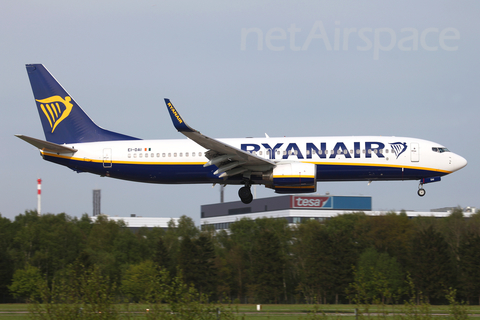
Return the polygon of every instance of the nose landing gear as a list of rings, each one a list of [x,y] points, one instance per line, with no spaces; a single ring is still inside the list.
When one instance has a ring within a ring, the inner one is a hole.
[[[429,183],[431,183],[441,181],[441,177],[439,176],[435,176],[437,177],[432,177],[424,178],[420,179],[419,184],[418,190],[417,194],[421,197],[423,197],[426,193],[425,189],[423,189],[423,185]]]
[[[420,197],[423,197],[426,193],[425,188],[424,190],[422,180],[419,184],[419,185],[417,193]]]
[[[421,197],[423,197],[426,193],[425,189],[421,188],[419,188],[417,194]]]

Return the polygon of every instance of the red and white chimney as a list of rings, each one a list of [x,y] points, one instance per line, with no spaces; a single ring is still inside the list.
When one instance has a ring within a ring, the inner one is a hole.
[[[42,180],[40,179],[38,179],[37,182],[37,198],[37,214],[40,215],[41,215],[41,184]]]

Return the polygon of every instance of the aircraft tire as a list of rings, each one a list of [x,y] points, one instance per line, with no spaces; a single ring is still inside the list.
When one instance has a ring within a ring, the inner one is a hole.
[[[417,192],[420,197],[423,197],[426,193],[425,189],[421,188],[417,190],[419,191]]]
[[[253,196],[249,187],[243,186],[245,187],[240,188],[238,192],[238,194],[242,202],[246,204],[251,203],[252,199],[253,201]]]
[[[253,197],[251,194],[250,196],[245,198],[241,198],[241,200],[244,204],[248,204],[252,202],[253,198]]]

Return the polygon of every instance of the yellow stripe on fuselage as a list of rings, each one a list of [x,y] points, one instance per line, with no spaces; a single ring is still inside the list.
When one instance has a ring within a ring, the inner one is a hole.
[[[316,177],[312,175],[275,175],[273,176],[274,180],[276,178],[312,178],[312,179]]]
[[[450,174],[452,171],[423,167],[416,166],[394,165],[388,164],[384,164],[356,163],[352,163],[330,162],[317,162],[311,161],[313,162],[302,161],[305,163],[309,163],[319,165],[327,165],[348,166],[352,166],[371,167],[375,167],[396,168],[401,168],[410,169],[421,170],[439,172]]]
[[[319,165],[349,166],[366,167],[400,168],[438,172],[448,174],[452,173],[452,171],[423,167],[415,166],[395,165],[391,164],[367,163],[356,163],[334,162],[327,162],[305,161],[301,161],[304,163],[309,163]],[[202,165],[206,163],[206,162],[185,162],[163,161],[126,161],[114,160],[110,162],[113,164],[129,164],[133,165],[137,164],[144,165]],[[67,156],[57,154],[40,150],[42,154],[51,156],[59,158],[68,159],[79,161],[99,163],[103,163],[105,161],[100,160]],[[296,178],[300,176],[276,176],[274,177],[291,178]],[[314,176],[301,176],[308,178],[314,178]]]
[[[91,162],[98,163],[102,163],[106,162],[114,164],[126,164],[157,165],[202,165],[207,162],[172,162],[160,161],[162,162],[156,161],[119,161],[121,160],[104,161],[100,159],[95,159],[83,158],[68,156],[61,155],[40,150],[43,155],[46,155],[59,158],[68,159],[76,161]]]

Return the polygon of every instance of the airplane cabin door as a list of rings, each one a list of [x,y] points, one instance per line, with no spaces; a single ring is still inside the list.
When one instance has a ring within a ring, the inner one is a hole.
[[[103,167],[106,168],[111,168],[112,166],[112,149],[108,148],[104,148],[103,151]]]
[[[419,162],[419,144],[417,143],[411,143],[411,151],[410,149],[411,157],[411,162]]]

